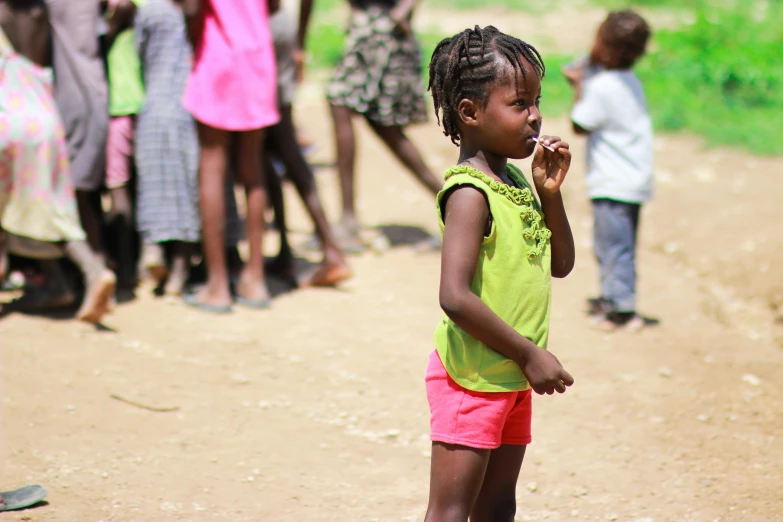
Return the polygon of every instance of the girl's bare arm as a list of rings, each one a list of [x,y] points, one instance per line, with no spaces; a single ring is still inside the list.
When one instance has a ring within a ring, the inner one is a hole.
[[[201,36],[203,20],[201,16],[201,11],[203,7],[201,0],[173,0],[182,10],[185,20],[188,37],[194,50],[195,50],[199,42]]]
[[[444,222],[445,226],[442,250],[441,277],[439,298],[442,309],[452,321],[470,335],[514,361],[519,365],[535,392],[540,394],[557,392],[562,393],[573,383],[573,379],[562,367],[555,357],[518,333],[489,308],[471,289],[481,245],[489,216],[489,208],[484,195],[479,190],[469,186],[455,188],[446,201]]]
[[[546,196],[540,196],[542,209],[546,218],[546,225],[553,234],[550,241],[551,253],[551,268],[552,276],[556,278],[564,278],[572,271],[575,261],[575,248],[573,236],[565,209],[561,192]]]

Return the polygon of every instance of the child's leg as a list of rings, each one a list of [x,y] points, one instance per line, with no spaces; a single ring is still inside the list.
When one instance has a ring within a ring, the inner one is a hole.
[[[166,261],[163,246],[159,243],[145,241],[142,246],[140,268],[140,272],[148,274],[156,285],[161,284],[169,274],[169,270]]]
[[[232,301],[227,270],[225,248],[226,203],[225,184],[227,164],[228,132],[198,123],[198,132],[201,151],[199,167],[199,183],[200,207],[202,226],[202,248],[207,271],[207,282],[203,290],[195,296],[194,303],[220,308],[230,307]]]
[[[7,248],[6,243],[6,233],[0,228],[0,283],[4,282],[8,275],[8,271],[9,265]]]
[[[417,179],[429,189],[433,194],[437,194],[441,189],[443,185],[442,181],[435,176],[426,164],[417,148],[409,139],[405,134],[401,126],[382,126],[373,122],[369,122],[371,126],[376,133],[403,164],[407,168],[415,175]]]
[[[103,256],[102,227],[103,229],[103,215],[101,203],[101,199],[99,191],[89,191],[76,189],[75,194],[77,201],[77,206],[81,225],[85,232],[91,249],[97,254]]]
[[[592,201],[594,216],[594,247],[600,270],[602,297],[611,301],[613,312],[620,313],[635,313],[636,281],[635,261],[636,231],[638,225],[639,205],[626,203],[605,199],[596,199]]]
[[[526,448],[524,445],[501,445],[499,448],[492,450],[489,459],[480,492],[473,506],[470,516],[470,522],[513,522],[516,510],[516,487]]]
[[[168,280],[165,286],[164,290],[167,295],[177,296],[183,293],[189,274],[191,256],[194,250],[194,244],[180,241],[175,241],[170,243],[171,259],[171,268],[169,272]]]
[[[243,132],[238,135],[238,174],[244,186],[247,200],[247,214],[246,221],[249,256],[237,286],[237,292],[239,296],[252,306],[262,307],[268,303],[269,295],[264,278],[264,262],[262,252],[262,242],[264,227],[264,214],[266,207],[266,191],[261,159],[262,158],[265,129]]]
[[[425,522],[467,522],[481,491],[490,456],[490,450],[473,448],[433,441],[431,461],[430,493]]]
[[[98,323],[106,313],[110,311],[112,299],[116,284],[116,278],[113,272],[107,268],[102,258],[96,254],[85,241],[67,242],[65,248],[66,255],[78,266],[84,275],[85,285],[85,297],[77,314],[77,318],[86,322]]]
[[[111,221],[112,219],[117,235],[117,274],[119,286],[124,289],[132,288],[136,282],[135,251],[135,243],[131,196],[127,185],[111,188],[109,192],[112,204]]]
[[[274,168],[270,160],[269,151],[274,149],[270,145],[270,138],[266,139],[266,149],[263,162],[267,185],[270,201],[274,211],[274,219],[275,225],[280,235],[280,248],[279,253],[274,262],[268,267],[272,272],[289,277],[293,277],[293,254],[288,239],[285,214],[285,206],[282,181],[278,175],[274,172]],[[276,126],[268,128],[268,132],[271,134]]]
[[[354,192],[355,182],[355,149],[356,145],[352,119],[353,113],[349,108],[340,106],[330,105],[334,129],[338,172],[339,174],[343,208],[341,222],[343,226],[347,228],[350,233],[354,235],[358,233],[358,223],[355,208],[355,196]]]
[[[133,140],[135,120],[133,116],[111,117],[107,143],[106,185],[109,190],[112,204],[111,219],[116,227],[118,243],[117,256],[117,272],[119,285],[126,289],[134,286],[136,277],[135,262],[135,243],[133,220],[133,210],[129,187],[131,175],[133,156]]]
[[[285,166],[288,175],[294,184],[313,222],[324,252],[324,259],[322,265],[313,272],[305,276],[299,283],[303,286],[329,286],[334,285],[350,277],[350,272],[341,250],[337,244],[325,214],[318,194],[316,182],[312,172],[303,155],[296,139],[296,132],[293,121],[291,106],[281,107],[281,122],[269,130],[272,143]]]

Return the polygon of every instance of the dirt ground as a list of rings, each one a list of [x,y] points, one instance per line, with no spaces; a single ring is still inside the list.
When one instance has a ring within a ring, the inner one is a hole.
[[[361,215],[378,248],[350,260],[356,276],[340,290],[309,290],[279,295],[270,311],[237,310],[232,316],[213,317],[141,290],[137,302],[119,307],[101,332],[68,320],[13,315],[0,321],[2,420],[0,490],[38,482],[49,490],[49,505],[18,513],[0,514],[0,520],[59,521],[418,521],[426,508],[429,472],[428,409],[422,380],[437,320],[438,254],[418,254],[405,244],[436,228],[432,201],[361,125],[359,166]],[[656,138],[657,195],[643,213],[639,267],[641,312],[661,319],[660,326],[637,333],[606,334],[592,329],[584,313],[584,299],[596,291],[589,208],[584,196],[583,142],[569,134],[566,119],[546,123],[545,133],[568,136],[577,157],[564,193],[578,247],[575,273],[554,285],[551,349],[575,377],[576,385],[563,396],[535,398],[533,436],[518,486],[518,520],[755,521],[783,519],[783,330],[781,326],[783,237],[779,229],[783,158],[757,159],[732,150],[703,150],[698,140],[681,136]],[[313,87],[304,92],[297,119],[318,141],[317,161],[331,161],[328,116]],[[456,150],[432,123],[410,131],[434,169],[446,169],[456,158]],[[318,180],[331,214],[336,215],[337,189],[331,170],[322,170]],[[290,190],[291,221],[301,243],[310,225]],[[116,400],[112,394],[149,406],[179,409],[156,413]],[[274,234],[269,233],[269,254],[274,251]]]

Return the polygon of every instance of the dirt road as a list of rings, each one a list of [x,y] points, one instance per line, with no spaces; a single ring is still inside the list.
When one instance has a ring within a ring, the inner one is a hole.
[[[404,245],[351,258],[356,277],[341,290],[310,290],[278,296],[272,310],[213,317],[141,291],[138,301],[121,307],[107,322],[112,331],[96,331],[71,321],[15,316],[0,320],[2,419],[0,490],[37,482],[49,488],[49,506],[0,516],[1,520],[60,521],[421,521],[427,501],[429,462],[428,413],[422,378],[439,312],[437,305],[438,255],[416,253]],[[551,348],[577,380],[565,396],[535,398],[533,436],[518,488],[518,520],[757,521],[783,519],[783,342],[779,316],[783,298],[783,238],[778,227],[783,159],[757,159],[729,150],[702,151],[699,141],[682,136],[657,138],[658,193],[642,216],[641,312],[660,318],[661,326],[638,333],[606,335],[591,328],[583,312],[585,298],[596,292],[589,214],[583,186],[583,144],[569,135],[564,119],[547,122],[545,132],[570,137],[577,159],[567,182],[566,199],[577,241],[577,267],[569,279],[555,282]],[[431,198],[408,178],[371,135],[361,128],[360,212],[367,225],[384,225],[395,243],[436,228]],[[434,169],[443,170],[454,161],[456,150],[432,123],[412,131]],[[321,145],[317,160],[331,160],[329,127],[324,106],[305,98],[296,115]],[[332,212],[337,198],[333,176],[328,173],[318,177]],[[294,228],[307,230],[305,215],[289,191]],[[117,400],[112,394],[144,405],[177,410],[154,412]]]

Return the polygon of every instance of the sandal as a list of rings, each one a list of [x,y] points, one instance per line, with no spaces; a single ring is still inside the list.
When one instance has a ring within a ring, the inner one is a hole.
[[[2,497],[2,502],[0,502],[0,512],[24,509],[35,505],[41,502],[46,498],[47,494],[46,490],[42,486],[36,485],[30,485],[12,491],[0,493]]]

